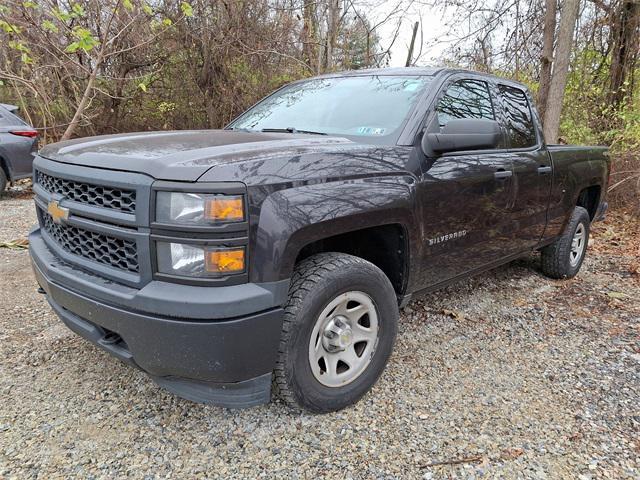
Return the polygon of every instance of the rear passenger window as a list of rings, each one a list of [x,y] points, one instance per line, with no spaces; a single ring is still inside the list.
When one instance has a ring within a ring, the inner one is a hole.
[[[510,148],[523,148],[535,146],[537,142],[534,124],[532,118],[532,112],[527,98],[524,92],[520,89],[504,85],[498,85],[498,88],[502,104],[504,116],[507,126]]]
[[[0,109],[0,126],[16,126],[22,124],[27,124],[21,118],[16,115],[1,108]]]
[[[449,86],[437,106],[438,120],[441,127],[445,126],[451,119],[480,118],[495,120],[495,116],[487,83],[483,81],[467,79],[458,81]]]

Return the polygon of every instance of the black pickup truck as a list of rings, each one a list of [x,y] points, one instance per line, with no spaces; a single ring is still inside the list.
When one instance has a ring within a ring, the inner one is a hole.
[[[605,148],[546,145],[528,92],[521,84],[488,75],[452,69],[407,68],[336,73],[295,82],[268,96],[222,130],[137,133],[77,139],[47,146],[34,161],[34,190],[39,226],[30,235],[30,250],[36,278],[53,309],[69,328],[124,361],[148,373],[160,385],[187,399],[241,408],[270,401],[272,387],[287,404],[316,412],[334,411],[356,402],[378,380],[393,349],[399,310],[418,292],[425,292],[540,250],[542,272],[557,279],[575,276],[584,260],[591,222],[603,217],[610,162]]]

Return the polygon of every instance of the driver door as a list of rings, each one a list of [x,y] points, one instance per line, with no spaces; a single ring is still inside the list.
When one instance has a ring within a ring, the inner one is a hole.
[[[513,171],[512,162],[507,152],[500,149],[466,152],[453,152],[431,157],[423,156],[421,181],[418,187],[418,196],[422,210],[423,228],[422,232],[423,252],[422,284],[425,288],[441,283],[500,260],[509,249],[507,232],[513,203]],[[434,120],[442,127],[453,118],[480,118],[496,120],[490,85],[483,78],[455,78],[444,87],[437,103]]]

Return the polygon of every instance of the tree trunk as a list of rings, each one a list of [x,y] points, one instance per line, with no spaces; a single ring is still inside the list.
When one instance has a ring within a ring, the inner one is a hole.
[[[632,77],[638,55],[638,45],[640,41],[640,3],[635,0],[623,0],[616,10],[612,24],[612,54],[610,70],[610,90],[608,96],[608,104],[615,108],[619,107],[626,96],[630,97],[631,93],[625,84]]]
[[[517,82],[519,80],[520,66],[520,61],[518,39],[519,30],[520,14],[519,8],[521,3],[517,1],[515,4],[515,17],[514,40],[514,50],[513,52],[515,64],[514,78]]]
[[[326,45],[325,64],[325,70],[332,70],[334,63],[334,53],[338,35],[340,12],[339,0],[329,0],[328,7],[328,25]]]
[[[545,6],[546,4],[543,34],[543,46],[541,60],[540,77],[540,81],[537,102],[538,111],[541,119],[545,118],[552,68],[554,43],[556,24],[557,0],[545,0]]]
[[[371,35],[372,31],[368,29],[368,26],[364,25],[367,30],[366,43],[365,67],[367,68],[371,67],[372,62],[371,61]]]
[[[79,123],[84,111],[88,104],[97,76],[98,72],[102,67],[103,62],[107,53],[107,36],[109,32],[117,11],[120,4],[120,0],[118,0],[116,6],[112,11],[108,20],[106,26],[100,39],[100,49],[88,79],[87,84],[82,97],[78,105],[71,121],[60,140],[66,140],[70,139]]]
[[[89,101],[97,75],[99,67],[101,69],[103,58],[103,52],[101,51],[95,63],[95,65],[89,76],[87,84],[82,97],[77,107],[73,117],[66,129],[61,139],[63,141],[71,138],[74,133],[79,122]]]
[[[488,43],[488,38],[485,36],[484,38],[478,37],[476,41],[478,47],[474,53],[474,69],[487,73],[491,71],[491,64],[490,66],[491,54],[490,46]]]
[[[580,0],[565,0],[562,10],[558,31],[558,35],[555,59],[553,63],[553,72],[549,89],[547,105],[545,112],[544,122],[544,132],[545,138],[548,143],[556,143],[558,139],[560,120],[564,95],[564,91],[566,86],[574,35]]]
[[[415,42],[416,37],[419,24],[419,22],[415,22],[413,28],[411,41],[409,49],[405,66],[408,67],[412,65],[413,59],[413,54]]]
[[[318,36],[317,13],[316,4],[317,6],[317,0],[304,0],[303,5],[303,28],[302,32],[303,52],[304,59],[310,67],[310,68],[319,73],[318,54],[317,45],[318,47]]]

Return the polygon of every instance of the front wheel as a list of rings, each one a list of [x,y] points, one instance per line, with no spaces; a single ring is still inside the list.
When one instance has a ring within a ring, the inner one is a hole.
[[[555,279],[572,278],[577,274],[584,260],[586,253],[590,230],[590,217],[586,209],[578,206],[575,209],[562,235],[552,244],[545,247],[541,250],[542,268],[543,273],[547,276]]]
[[[395,292],[387,276],[374,265],[360,258],[340,253],[323,253],[305,259],[296,267],[290,288],[278,358],[274,374],[275,389],[283,400],[291,406],[318,413],[335,411],[357,402],[375,383],[384,369],[392,350],[397,330],[398,308]]]

